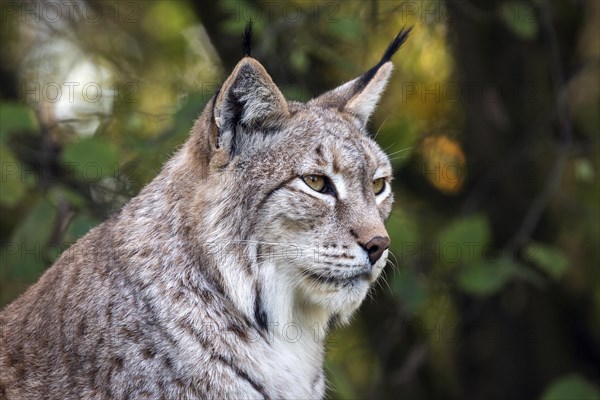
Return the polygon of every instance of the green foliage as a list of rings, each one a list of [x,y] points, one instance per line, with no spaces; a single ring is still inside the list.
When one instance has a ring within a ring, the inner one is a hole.
[[[595,175],[594,167],[590,161],[584,158],[581,158],[575,161],[575,175],[576,179],[582,182],[590,183],[594,181]]]
[[[328,375],[336,384],[331,392],[335,397],[344,398],[359,398],[360,389],[381,378],[381,372],[375,358],[370,345],[367,341],[366,333],[367,327],[362,319],[358,318],[353,321],[352,327],[346,327],[336,330],[332,335],[328,335],[326,340],[328,351],[326,355],[325,366]]]
[[[78,178],[92,181],[114,175],[117,170],[118,156],[116,147],[111,143],[96,137],[79,140],[67,146],[62,155],[62,161],[68,167],[72,167]]]
[[[540,400],[600,400],[600,392],[597,387],[581,376],[577,374],[572,374],[557,379],[548,387],[542,396]]]
[[[0,142],[5,142],[11,134],[38,132],[39,130],[39,124],[32,109],[29,107],[22,104],[2,102],[0,105]]]
[[[83,236],[92,228],[101,222],[94,218],[86,215],[77,215],[70,223],[68,229],[65,234],[65,238],[64,239],[66,243],[73,243],[78,239]]]
[[[502,18],[507,27],[516,35],[525,40],[533,40],[537,35],[539,30],[534,9],[531,4],[523,1],[510,1],[502,3]]]
[[[396,274],[394,276],[390,284],[394,294],[401,300],[402,306],[407,315],[412,315],[418,313],[426,303],[428,296],[427,289],[424,280],[419,278],[414,272],[409,269],[403,268]]]
[[[32,248],[45,245],[49,239],[56,213],[55,207],[47,200],[40,200],[32,207],[26,217],[18,226],[13,233],[11,240],[14,243],[26,243],[28,248]]]
[[[482,246],[488,244],[490,237],[490,231],[486,216],[481,215],[474,215],[467,217],[461,218],[450,222],[438,235],[439,241],[442,246],[457,242],[462,243],[476,243]]]
[[[438,235],[438,242],[442,251],[442,255],[445,250],[449,252],[454,248],[460,252],[462,261],[471,262],[477,262],[481,257],[484,249],[488,246],[490,238],[490,229],[486,217],[482,215],[474,215],[451,221]],[[449,265],[454,258],[447,257],[443,257],[442,262]]]
[[[3,266],[9,274],[19,281],[31,282],[39,277],[47,264],[47,247],[53,227],[56,216],[56,210],[49,200],[39,200],[29,211],[13,232],[10,239],[10,246],[3,249],[2,259],[6,261]]]
[[[184,2],[170,1],[158,1],[153,3],[145,15],[143,20],[143,24],[146,30],[158,39],[164,41],[172,40],[174,38],[179,38],[182,31],[191,24],[195,22],[193,14],[188,4]]]
[[[393,248],[400,252],[402,252],[404,248],[403,244],[414,244],[419,242],[420,238],[417,222],[414,218],[398,209],[395,209],[390,216],[386,225],[389,234],[392,239],[392,244]]]
[[[22,104],[2,102],[0,105],[0,183],[3,187],[0,191],[0,204],[7,207],[12,207],[16,206],[25,194],[31,185],[31,175],[24,172],[23,165],[15,156],[7,144],[11,136],[21,134],[39,132],[39,124],[31,108]]]
[[[568,267],[568,260],[564,252],[559,248],[538,243],[533,243],[527,247],[526,252],[528,259],[533,261],[537,265],[543,269],[549,276],[555,279],[561,278],[565,273]]]
[[[360,39],[360,34],[362,30],[360,24],[358,20],[353,18],[342,18],[333,23],[327,25],[328,29],[334,36],[339,38],[345,41],[351,42],[355,42]]]
[[[309,65],[309,61],[306,53],[301,49],[293,49],[290,58],[290,62],[296,71],[303,73],[307,72]]]
[[[330,380],[335,393],[335,397],[345,399],[349,399],[356,398],[356,393],[350,380],[343,368],[341,368],[334,362],[327,362],[326,365],[327,376],[328,376]]]
[[[23,178],[23,173],[21,165],[5,144],[0,143],[0,149],[1,177],[2,190],[0,190],[0,203],[5,206],[11,207],[16,205],[21,199],[26,192],[27,186]]]
[[[511,278],[518,267],[510,259],[503,257],[496,261],[489,261],[481,260],[466,266],[460,270],[457,276],[457,285],[466,293],[479,296],[485,296],[492,295],[499,292],[503,287]]]
[[[441,260],[443,265],[456,271],[455,280],[458,288],[467,294],[483,297],[493,295],[501,291],[504,287],[522,268],[506,255],[498,255],[490,246],[490,228],[487,218],[482,215],[473,215],[454,220],[438,234],[438,239],[443,256]]]

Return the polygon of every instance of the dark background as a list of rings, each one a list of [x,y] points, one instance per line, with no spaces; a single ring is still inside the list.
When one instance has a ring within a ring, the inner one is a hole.
[[[600,278],[598,273],[600,236],[599,134],[600,122],[600,1],[259,1],[163,1],[25,2],[1,1],[0,190],[0,306],[8,303],[32,284],[67,246],[117,210],[159,171],[161,165],[184,140],[204,104],[241,57],[240,35],[247,20],[253,18],[255,29],[254,57],[260,60],[289,99],[304,101],[362,73],[376,63],[387,45],[402,26],[415,26],[409,41],[394,58],[395,73],[369,128],[390,156],[395,170],[396,205],[388,224],[393,251],[386,274],[350,326],[330,335],[326,366],[332,398],[467,399],[600,399]]]

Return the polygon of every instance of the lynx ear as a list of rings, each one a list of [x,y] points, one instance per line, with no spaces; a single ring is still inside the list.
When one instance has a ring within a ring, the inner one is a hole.
[[[363,127],[367,124],[368,119],[373,112],[386,86],[392,72],[393,66],[390,60],[406,40],[412,28],[405,29],[403,28],[388,47],[378,64],[361,76],[338,87],[310,101],[309,104],[319,105],[323,107],[336,107],[343,111],[353,115],[357,118]]]
[[[238,63],[219,91],[216,97],[213,110],[213,116],[219,137],[216,143],[220,145],[234,144],[237,126],[255,127],[255,128],[268,125],[288,115],[289,113],[286,100],[264,68],[260,63],[247,55]]]
[[[393,67],[392,62],[386,62],[376,71],[374,75],[366,84],[363,88],[355,88],[356,92],[348,101],[344,107],[344,111],[356,116],[364,127],[365,127],[370,116],[374,111],[389,80]]]

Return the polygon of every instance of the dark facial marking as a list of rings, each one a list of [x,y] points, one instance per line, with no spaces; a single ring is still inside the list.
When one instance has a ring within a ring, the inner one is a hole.
[[[262,290],[258,283],[255,287],[255,294],[254,315],[256,323],[261,330],[267,331],[268,327],[268,318],[264,309],[261,296],[261,292]]]

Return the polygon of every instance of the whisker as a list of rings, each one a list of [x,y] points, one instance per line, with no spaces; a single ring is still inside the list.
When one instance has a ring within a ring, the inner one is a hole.
[[[397,154],[403,153],[407,151],[411,150],[415,147],[414,146],[410,146],[405,148],[404,148],[394,152],[388,154],[388,158],[389,156],[393,156]]]
[[[377,137],[377,136],[384,125],[391,116],[392,115],[388,115],[384,120],[376,132],[373,138],[376,139]]]
[[[396,255],[390,250],[389,249],[389,253],[394,259],[395,263],[392,263],[395,269],[398,269],[399,264],[400,264]],[[389,258],[388,259],[389,261]]]
[[[382,271],[383,278],[383,282],[385,283],[389,290],[390,294],[394,294],[393,293],[391,286],[390,286],[387,278],[387,274],[385,270]]]

